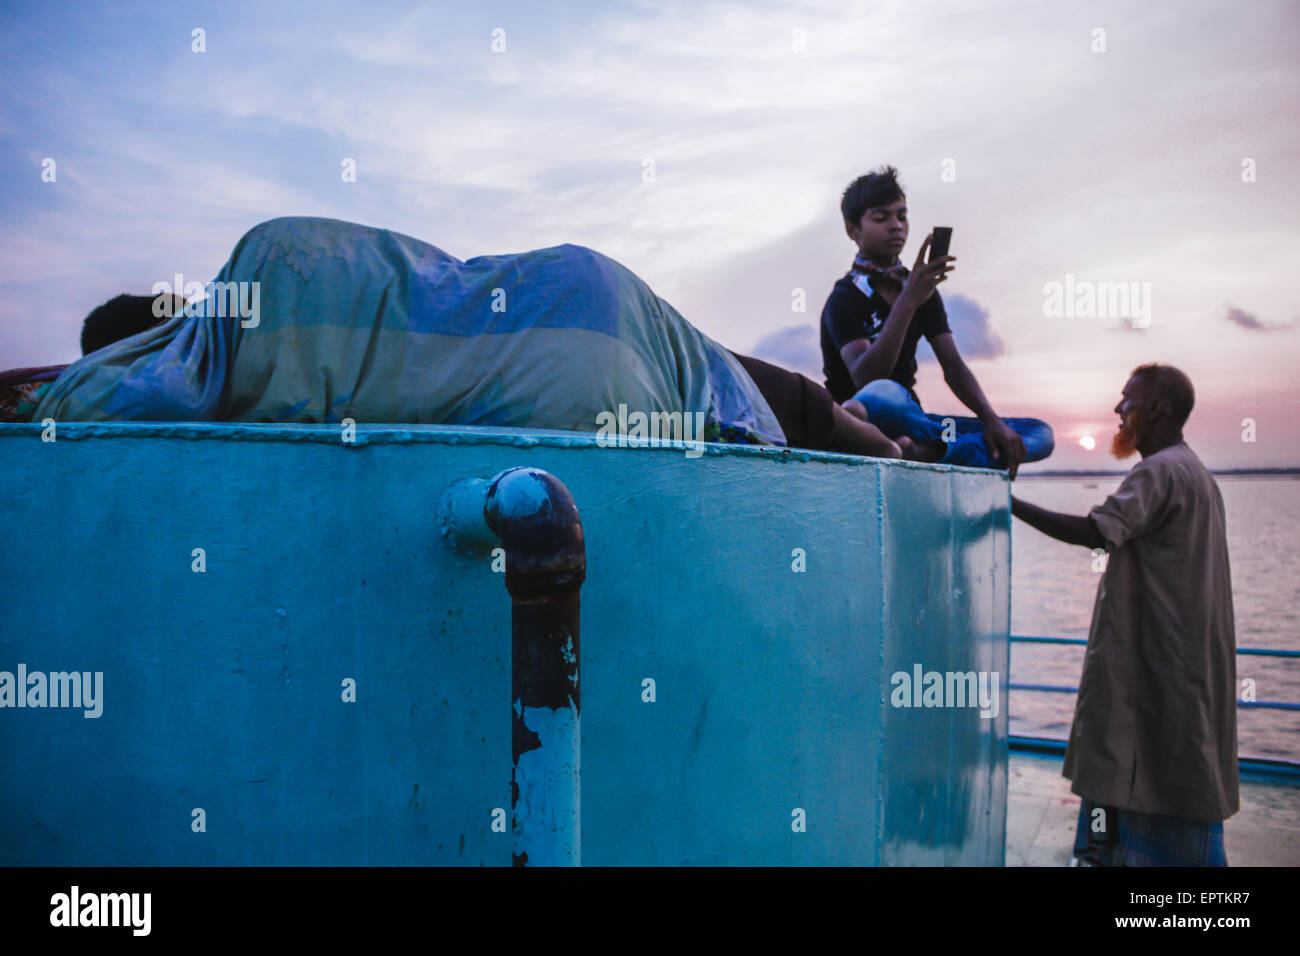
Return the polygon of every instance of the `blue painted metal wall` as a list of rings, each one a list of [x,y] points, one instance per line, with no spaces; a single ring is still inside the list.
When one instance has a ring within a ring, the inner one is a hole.
[[[363,426],[350,446],[333,427],[108,424],[60,425],[56,442],[42,442],[38,425],[0,425],[0,512],[7,531],[0,557],[0,671],[103,671],[103,716],[90,720],[74,709],[0,708],[0,864],[510,864],[511,834],[493,831],[494,808],[510,809],[510,600],[490,558],[458,555],[439,533],[438,500],[451,482],[526,464],[554,473],[572,492],[585,526],[589,572],[582,593],[582,861],[591,864],[1001,864],[1005,825],[1009,595],[1009,498],[1005,478],[986,472],[722,445],[695,459],[675,449],[598,449],[592,436],[410,426]],[[999,712],[987,720],[971,707],[892,707],[891,674],[923,670],[998,672]],[[193,571],[193,549],[204,548],[206,572]],[[345,679],[356,680],[356,702],[342,700]],[[206,832],[194,832],[194,809],[203,808]],[[643,701],[645,679],[654,680],[655,702]]]

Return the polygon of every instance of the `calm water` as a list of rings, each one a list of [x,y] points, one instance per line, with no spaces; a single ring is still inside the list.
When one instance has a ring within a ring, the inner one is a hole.
[[[1226,507],[1238,647],[1300,650],[1300,554],[1300,478],[1217,478]],[[1086,638],[1099,575],[1092,570],[1092,555],[1082,548],[1059,543],[1013,519],[1013,579],[1011,632],[1020,635]],[[1239,710],[1239,753],[1300,760],[1300,712],[1252,708]],[[1083,647],[1016,644],[1012,645],[1012,681],[1077,687],[1082,667]],[[1020,479],[1012,487],[1017,497],[1056,511],[1084,514],[1118,487],[1117,479]],[[1064,738],[1068,735],[1075,695],[1013,690],[1010,696],[1011,733]],[[1286,660],[1238,655],[1238,679],[1255,678],[1257,699],[1300,703],[1300,659]]]

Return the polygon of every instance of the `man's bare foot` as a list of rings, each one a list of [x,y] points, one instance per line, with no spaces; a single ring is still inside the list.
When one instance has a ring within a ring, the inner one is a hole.
[[[946,454],[946,446],[943,442],[927,443],[917,442],[905,436],[900,436],[896,441],[905,460],[924,462],[936,462]]]
[[[866,424],[869,420],[868,415],[864,406],[859,402],[854,399],[850,399],[840,405],[844,410]]]
[[[875,457],[901,457],[901,451],[898,445],[889,439],[878,428],[861,417],[865,412],[860,404],[852,400],[842,405],[832,405],[833,428],[830,440],[830,450]],[[861,412],[850,410],[855,405]]]

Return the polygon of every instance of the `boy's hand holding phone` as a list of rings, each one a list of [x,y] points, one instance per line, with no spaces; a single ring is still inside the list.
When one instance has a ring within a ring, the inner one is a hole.
[[[935,291],[938,283],[942,282],[953,267],[951,263],[956,261],[955,257],[947,255],[952,230],[948,227],[937,227],[924,241],[899,297],[914,309],[926,302]]]

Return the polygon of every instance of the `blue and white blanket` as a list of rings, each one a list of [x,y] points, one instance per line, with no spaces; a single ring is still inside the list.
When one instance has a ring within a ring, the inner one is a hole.
[[[591,249],[568,244],[519,254],[458,259],[429,244],[394,232],[331,219],[293,217],[263,222],[243,236],[207,292],[166,323],[85,356],[65,370],[44,396],[32,419],[174,421],[429,423],[598,431],[618,412],[703,414],[704,440],[784,444],[784,435],[765,399],[732,354],[696,329],[631,271]]]

